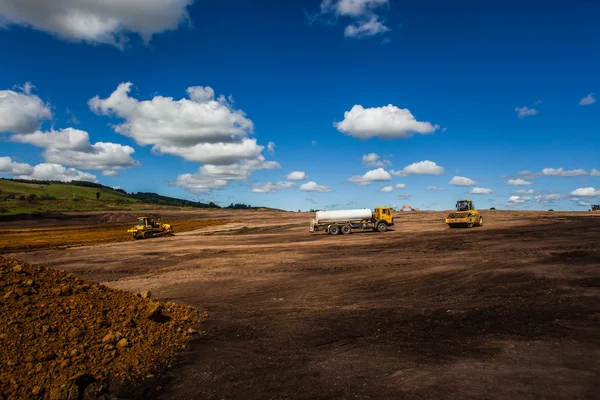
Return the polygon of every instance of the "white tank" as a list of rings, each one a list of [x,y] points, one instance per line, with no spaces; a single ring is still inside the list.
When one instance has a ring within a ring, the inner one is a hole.
[[[371,209],[363,209],[346,210],[326,211],[320,211],[316,212],[316,224],[327,222],[340,222],[347,221],[366,220],[371,219],[372,213]]]

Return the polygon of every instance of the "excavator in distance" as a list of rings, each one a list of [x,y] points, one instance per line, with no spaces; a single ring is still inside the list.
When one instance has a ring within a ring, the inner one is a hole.
[[[174,234],[173,227],[169,224],[162,224],[159,219],[156,221],[150,218],[144,216],[138,217],[138,224],[126,232],[132,234],[134,239],[143,239],[155,237],[168,236],[173,236]]]
[[[467,199],[457,201],[456,206],[456,211],[449,214],[445,220],[445,223],[451,228],[465,227],[470,228],[474,226],[483,226],[483,218],[479,212],[475,209],[472,201]]]
[[[404,211],[406,209],[410,210],[412,212],[420,212],[420,209],[416,208],[411,207],[413,206],[407,205],[403,205],[400,211]]]

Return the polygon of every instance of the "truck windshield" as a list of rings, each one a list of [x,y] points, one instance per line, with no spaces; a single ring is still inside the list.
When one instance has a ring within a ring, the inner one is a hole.
[[[145,226],[145,222],[143,218],[140,218],[138,221],[138,226]]]
[[[465,211],[469,210],[468,204],[469,203],[464,201],[461,201],[457,202],[457,211]]]

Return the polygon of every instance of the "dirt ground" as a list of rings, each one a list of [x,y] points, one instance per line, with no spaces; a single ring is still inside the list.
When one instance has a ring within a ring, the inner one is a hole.
[[[599,398],[600,387],[600,216],[587,213],[483,211],[485,225],[479,228],[450,230],[443,224],[444,212],[398,213],[394,229],[385,233],[365,232],[347,236],[309,235],[307,213],[210,211],[210,218],[224,220],[228,223],[158,239],[11,254],[25,261],[54,267],[127,291],[151,290],[155,299],[175,301],[209,311],[212,317],[204,322],[202,334],[185,353],[179,365],[164,377],[154,395],[162,399],[285,399],[489,398]],[[197,219],[197,214],[178,217]]]

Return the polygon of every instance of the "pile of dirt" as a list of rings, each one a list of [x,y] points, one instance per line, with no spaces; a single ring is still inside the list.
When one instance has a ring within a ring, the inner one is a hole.
[[[85,280],[59,270],[26,264],[14,259],[0,257],[0,356],[0,398],[21,398],[78,399],[109,398],[120,395],[171,366],[180,350],[186,347],[194,335],[198,333],[194,328],[207,314],[202,315],[194,309],[171,302],[160,302],[152,300],[149,292],[132,293],[111,289],[97,283]]]

